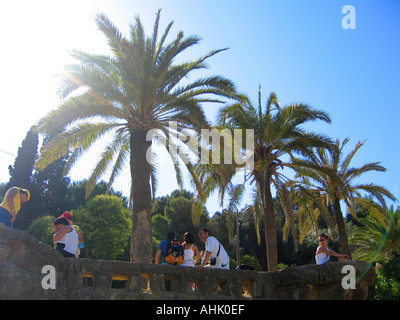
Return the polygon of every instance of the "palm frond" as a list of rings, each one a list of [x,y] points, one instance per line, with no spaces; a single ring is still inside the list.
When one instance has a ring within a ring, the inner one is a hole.
[[[96,141],[110,131],[115,129],[117,125],[114,123],[100,123],[96,124],[84,123],[74,127],[70,130],[60,133],[44,146],[41,151],[38,159],[35,164],[35,168],[40,171],[44,170],[48,165],[58,159],[67,155],[71,151],[76,150],[76,152],[72,158],[67,161],[67,168],[72,168],[70,161],[76,161],[80,155],[90,148]]]

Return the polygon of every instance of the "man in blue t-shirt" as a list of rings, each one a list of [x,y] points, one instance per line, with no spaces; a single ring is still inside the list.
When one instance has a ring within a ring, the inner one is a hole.
[[[177,236],[175,232],[171,231],[167,233],[167,239],[162,241],[161,242],[158,247],[155,258],[155,264],[159,264],[160,262],[161,253],[163,255],[162,259],[161,264],[169,264],[165,262],[165,257],[167,253],[167,247],[169,243],[173,240],[177,240]]]

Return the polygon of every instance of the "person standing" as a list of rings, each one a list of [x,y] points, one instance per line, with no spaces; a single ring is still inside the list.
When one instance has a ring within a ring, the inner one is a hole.
[[[8,227],[12,228],[12,225],[21,207],[21,203],[28,201],[30,198],[30,193],[27,189],[23,189],[18,187],[11,187],[6,193],[4,197],[3,201],[0,205],[0,223],[4,224]]]
[[[202,227],[204,228],[200,228],[198,235],[201,241],[205,242],[206,246],[205,252],[202,263],[197,267],[200,270],[204,268],[209,261],[210,265],[206,267],[224,269],[229,270],[230,267],[229,262],[230,262],[229,257],[226,251],[222,245],[215,237],[211,236],[208,228]]]

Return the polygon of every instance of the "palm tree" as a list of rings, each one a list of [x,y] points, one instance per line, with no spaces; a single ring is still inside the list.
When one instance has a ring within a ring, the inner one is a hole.
[[[368,184],[356,184],[354,180],[363,174],[372,171],[378,171],[383,172],[387,170],[377,162],[372,163],[368,163],[358,168],[354,168],[350,167],[351,161],[354,157],[357,151],[361,148],[365,141],[357,143],[354,149],[344,158],[343,149],[350,139],[345,139],[342,144],[338,139],[334,148],[316,148],[314,154],[310,154],[308,159],[297,159],[293,158],[293,162],[303,168],[298,171],[298,175],[303,178],[304,185],[315,188],[315,192],[323,196],[326,206],[332,206],[342,252],[350,254],[350,248],[340,203],[343,199],[349,211],[349,212],[355,216],[354,205],[356,203],[370,208],[372,203],[364,198],[361,192],[365,192],[372,197],[377,199],[382,206],[385,206],[385,197],[395,201],[395,197],[385,188],[372,183]]]
[[[239,102],[224,107],[220,110],[219,119],[220,124],[236,129],[254,129],[254,167],[250,175],[259,187],[264,216],[265,236],[267,251],[268,272],[277,270],[277,242],[275,218],[271,186],[274,180],[277,186],[281,185],[279,181],[285,178],[279,170],[285,167],[296,168],[293,164],[285,160],[285,155],[295,152],[307,153],[310,146],[329,146],[329,139],[317,134],[304,130],[301,125],[310,121],[319,120],[330,122],[329,116],[324,112],[316,110],[305,104],[297,103],[281,107],[275,93],[271,93],[268,100],[264,111],[261,104],[261,90],[260,88],[257,108],[252,104],[247,96],[242,95]]]
[[[370,213],[364,218],[360,218],[359,221],[363,226],[358,227],[354,229],[349,239],[350,243],[358,246],[353,255],[355,259],[364,260],[368,262],[373,262],[386,263],[394,257],[394,252],[400,252],[400,207],[396,210],[392,207],[389,209],[376,204],[376,208],[372,209],[370,205],[369,209]]]
[[[289,190],[287,184],[291,182],[289,181],[283,185],[283,182],[278,190],[278,196],[286,218],[285,223],[283,227],[283,241],[287,243],[290,231],[292,231],[294,247],[297,254],[298,250],[298,244],[297,231],[295,227],[295,214],[293,208],[293,197],[294,193]]]
[[[302,184],[295,180],[290,180],[282,187],[291,187],[286,191],[282,192],[281,201],[286,217],[285,224],[283,228],[283,240],[287,241],[290,231],[292,231],[296,249],[297,231],[295,227],[295,220],[297,221],[299,237],[298,241],[301,245],[310,232],[313,231],[316,237],[319,227],[317,218],[322,217],[331,230],[335,230],[335,223],[325,203],[325,198],[321,195],[319,191]],[[301,168],[297,168],[297,170],[301,170]]]
[[[131,260],[137,262],[152,262],[151,209],[151,196],[157,185],[157,169],[151,148],[159,136],[167,136],[170,122],[176,123],[176,130],[189,129],[197,130],[210,127],[201,106],[202,102],[222,102],[215,97],[231,97],[234,87],[232,82],[220,76],[211,76],[190,82],[186,79],[193,71],[206,68],[205,60],[224,50],[215,50],[196,60],[182,63],[175,63],[181,52],[200,42],[197,36],[184,37],[183,31],[178,33],[175,40],[166,45],[166,39],[173,23],[169,23],[159,40],[158,35],[160,11],[157,11],[152,37],[146,37],[140,19],[136,16],[136,23],[131,25],[129,38],[124,37],[104,14],[97,14],[96,19],[98,27],[105,35],[113,56],[90,54],[75,50],[72,54],[80,63],[69,66],[63,77],[61,94],[64,100],[60,106],[41,120],[39,124],[41,132],[51,131],[53,127],[62,131],[43,148],[36,164],[37,169],[42,169],[62,155],[71,154],[67,164],[66,173],[70,169],[86,150],[93,146],[96,141],[105,136],[111,137],[89,179],[86,192],[90,193],[99,178],[104,175],[108,168],[112,168],[109,183],[110,187],[121,171],[125,162],[129,160],[132,185],[131,189],[132,225]],[[178,162],[176,166],[178,182],[182,182]],[[170,155],[178,159],[180,154],[170,149]]]

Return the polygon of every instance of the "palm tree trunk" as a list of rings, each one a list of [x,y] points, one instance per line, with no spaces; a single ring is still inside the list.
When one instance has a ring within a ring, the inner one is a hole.
[[[294,246],[296,254],[298,251],[298,241],[297,232],[295,226],[295,219],[293,211],[291,202],[289,196],[289,191],[285,188],[287,187],[282,186],[282,193],[284,201],[285,210],[287,214],[289,228],[289,232],[292,231]]]
[[[277,239],[276,228],[276,223],[273,200],[271,190],[270,181],[271,183],[270,175],[265,174],[263,185],[261,189],[261,193],[263,205],[264,212],[265,234],[267,260],[268,272],[277,271],[278,267]]]
[[[289,208],[288,209],[288,213],[289,225],[292,232],[294,245],[295,251],[297,254],[298,252],[298,242],[297,231],[295,227],[295,220],[293,211],[291,207]]]
[[[239,226],[239,212],[240,211],[236,210],[236,251],[237,265],[239,266],[241,264],[240,261],[240,243]]]
[[[151,142],[146,140],[146,131],[131,130],[130,142],[131,156],[130,161],[132,184],[132,232],[130,256],[131,262],[142,262],[151,263],[153,258],[152,255],[152,239],[151,216],[151,197],[150,178],[151,168],[146,158],[147,149],[151,146]]]
[[[339,197],[335,196],[333,205],[334,207],[334,211],[335,219],[338,231],[340,245],[341,247],[341,253],[350,255],[350,249],[348,241],[348,238],[344,221],[342,211],[340,205],[340,201]]]

